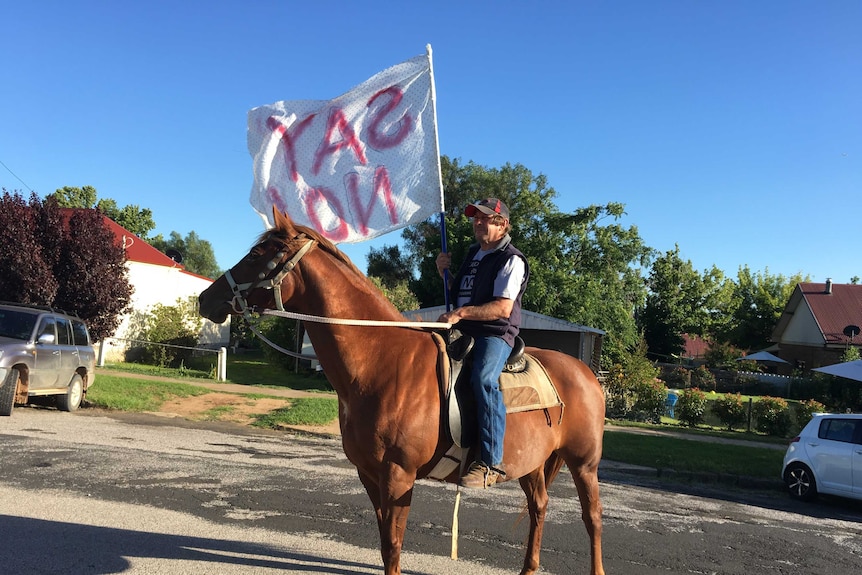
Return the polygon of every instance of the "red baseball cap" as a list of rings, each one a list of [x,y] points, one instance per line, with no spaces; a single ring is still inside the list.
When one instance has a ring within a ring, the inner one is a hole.
[[[499,215],[506,219],[509,219],[509,210],[505,203],[496,198],[487,198],[478,201],[472,204],[467,205],[463,213],[469,217],[474,217],[478,211],[488,215]]]

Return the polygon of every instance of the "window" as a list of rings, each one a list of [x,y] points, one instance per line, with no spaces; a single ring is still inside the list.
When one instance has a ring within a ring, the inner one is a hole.
[[[88,334],[85,324],[79,321],[72,320],[72,327],[74,342],[75,345],[80,346],[86,346],[90,345]]]
[[[70,323],[68,319],[62,318],[56,318],[57,332],[58,336],[57,343],[59,345],[71,345]]]
[[[822,439],[845,442],[853,442],[856,429],[857,420],[837,418],[826,418],[821,422],[818,437]]]

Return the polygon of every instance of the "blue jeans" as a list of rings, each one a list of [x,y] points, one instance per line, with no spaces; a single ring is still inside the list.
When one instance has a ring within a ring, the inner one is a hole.
[[[480,448],[480,456],[482,462],[493,467],[499,467],[503,460],[503,443],[506,424],[506,410],[498,381],[512,348],[500,337],[475,337],[471,383],[477,405]]]

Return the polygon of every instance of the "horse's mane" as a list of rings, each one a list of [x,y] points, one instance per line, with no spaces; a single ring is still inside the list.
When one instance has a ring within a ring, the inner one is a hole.
[[[364,275],[348,257],[336,247],[333,243],[318,232],[308,227],[300,225],[294,224],[294,227],[297,231],[318,242],[319,247],[334,257],[339,261],[345,265],[357,275],[364,278]],[[283,227],[277,226],[262,233],[257,242],[260,243],[275,235],[287,242],[290,238],[290,232]]]

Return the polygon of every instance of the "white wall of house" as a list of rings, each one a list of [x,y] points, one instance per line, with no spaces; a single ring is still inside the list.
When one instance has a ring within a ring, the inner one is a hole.
[[[792,317],[788,323],[781,337],[781,343],[788,344],[822,346],[825,342],[816,320],[810,308],[803,301],[797,307]]]
[[[104,353],[107,361],[122,361],[122,356],[126,346],[122,340],[133,339],[137,336],[136,329],[132,324],[135,312],[146,313],[158,304],[169,306],[176,305],[178,299],[196,298],[203,291],[212,284],[211,280],[183,271],[182,269],[133,261],[127,261],[129,283],[135,288],[131,298],[131,312],[122,316],[120,325],[111,338],[106,339]],[[203,325],[199,337],[199,346],[215,349],[228,346],[230,335],[230,318],[223,323],[216,324],[208,320],[203,320]]]

